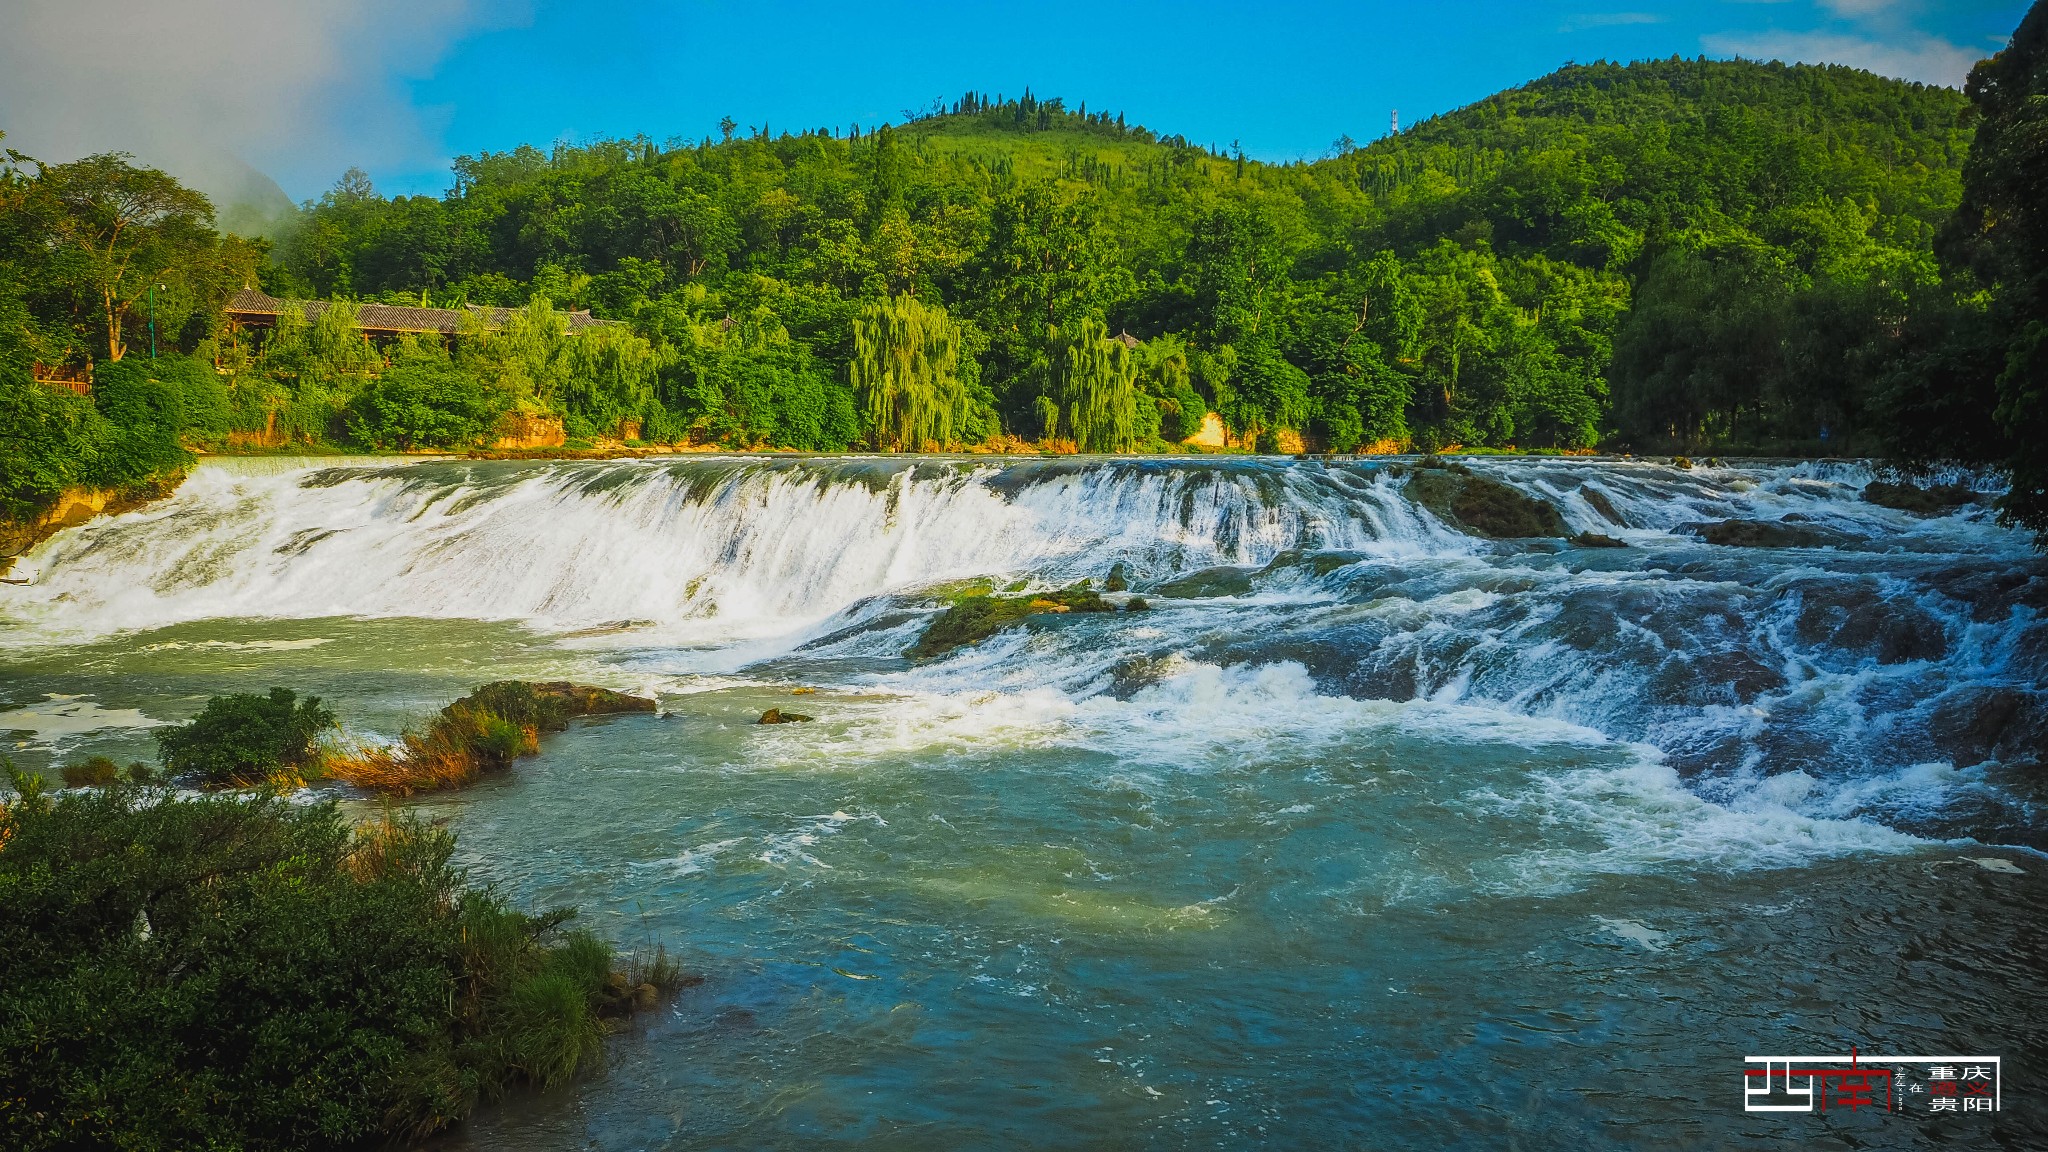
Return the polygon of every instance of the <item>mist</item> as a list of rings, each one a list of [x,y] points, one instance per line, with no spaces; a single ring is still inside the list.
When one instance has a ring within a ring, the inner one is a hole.
[[[243,231],[329,186],[349,165],[430,167],[444,160],[435,110],[414,107],[406,82],[429,71],[456,39],[482,26],[504,22],[506,14],[473,0],[213,0],[10,0],[0,24],[0,126],[7,146],[53,164],[105,151],[125,151],[182,179],[213,197],[225,223]]]

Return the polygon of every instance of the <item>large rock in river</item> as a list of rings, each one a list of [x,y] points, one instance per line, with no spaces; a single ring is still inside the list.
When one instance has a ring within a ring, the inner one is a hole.
[[[1505,484],[1473,474],[1462,466],[1425,463],[1410,478],[1406,487],[1410,498],[1446,522],[1470,534],[1495,539],[1567,536],[1567,528],[1557,508]]]
[[[1807,548],[1836,547],[1853,542],[1856,538],[1847,533],[1812,523],[1731,519],[1715,522],[1699,522],[1682,525],[1676,531],[1698,536],[1707,543],[1724,546],[1758,548]]]
[[[1963,485],[1950,485],[1922,488],[1914,485],[1874,481],[1865,487],[1861,497],[1866,502],[1924,517],[1939,516],[1976,501],[1978,493]]]

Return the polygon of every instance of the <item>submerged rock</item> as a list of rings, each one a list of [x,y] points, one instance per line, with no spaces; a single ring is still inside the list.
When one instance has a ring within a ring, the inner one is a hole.
[[[1470,473],[1458,466],[1432,467],[1420,467],[1407,483],[1409,497],[1447,523],[1470,534],[1495,539],[1567,536],[1568,531],[1561,515],[1551,504],[1527,495],[1509,485]]]
[[[1732,519],[1715,522],[1699,522],[1682,525],[1676,531],[1698,536],[1707,543],[1723,546],[1758,548],[1805,548],[1836,547],[1853,542],[1856,538],[1847,533],[1812,523]]]
[[[771,708],[762,713],[757,723],[763,725],[809,722],[815,719],[808,715],[792,712],[785,712],[779,709]]]
[[[1867,502],[1922,517],[1933,517],[1946,514],[1956,508],[1974,503],[1978,497],[1975,491],[1960,484],[1923,488],[1914,485],[1874,481],[1865,487],[1861,498]]]
[[[1154,595],[1178,599],[1227,597],[1248,594],[1252,589],[1253,569],[1225,566],[1219,566],[1197,570],[1162,584],[1151,590]]]
[[[1581,547],[1604,548],[1626,548],[1630,546],[1624,541],[1604,534],[1587,531],[1580,533],[1572,538],[1571,542]]]
[[[1625,527],[1629,524],[1619,513],[1604,493],[1590,486],[1582,486],[1579,491],[1590,507],[1612,523]]]

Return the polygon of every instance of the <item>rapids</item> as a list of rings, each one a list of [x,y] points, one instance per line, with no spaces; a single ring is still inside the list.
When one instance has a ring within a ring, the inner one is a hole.
[[[2048,1006],[2023,956],[2043,941],[2042,749],[2048,733],[2048,565],[1983,505],[1925,520],[1860,500],[1871,473],[1854,463],[1750,463],[1686,470],[1629,460],[1471,460],[1469,468],[1555,504],[1572,530],[1621,538],[1628,548],[1477,539],[1408,499],[1406,461],[689,458],[625,462],[231,461],[202,465],[172,498],[47,540],[0,590],[0,727],[23,763],[147,754],[149,727],[191,714],[208,694],[280,683],[321,693],[360,735],[383,736],[477,682],[506,675],[570,676],[661,695],[666,715],[583,726],[506,780],[419,806],[456,820],[473,869],[527,899],[581,903],[622,944],[659,932],[713,978],[660,1023],[617,1044],[613,1072],[562,1103],[512,1106],[475,1127],[484,1147],[1000,1146],[1015,1143],[1514,1142],[1735,1144],[1824,1129],[1760,1126],[1733,1101],[1741,1055],[1791,1046],[2047,1052]],[[1052,589],[1120,566],[1150,612],[1046,617],[922,665],[901,657],[957,581]],[[1706,544],[1686,527],[1726,519],[1785,522],[1831,533],[1837,547],[1766,549]],[[1697,1075],[1712,1087],[1609,1098],[1601,1080],[1650,1071]],[[747,721],[801,685],[818,723],[759,730]],[[1791,974],[1822,956],[1890,1008]],[[1829,1138],[1945,1140],[1925,1118],[1856,1136],[1853,1116]],[[2048,1133],[2022,1092],[2001,1132]]]

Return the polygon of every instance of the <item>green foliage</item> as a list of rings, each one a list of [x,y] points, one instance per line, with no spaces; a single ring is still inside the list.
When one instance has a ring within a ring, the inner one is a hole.
[[[71,312],[70,351],[118,362],[137,344],[148,355],[163,349],[188,349],[214,331],[222,300],[252,274],[257,248],[214,231],[213,208],[206,198],[159,170],[134,167],[123,154],[102,154],[59,165],[41,165],[13,204],[0,199],[0,210],[14,216],[0,230],[34,234],[43,251],[16,249],[13,272],[31,274],[46,308]]]
[[[2012,485],[1999,504],[2002,517],[2048,538],[2048,211],[2041,191],[2048,180],[2048,5],[2037,2],[2028,11],[2005,49],[1973,70],[1966,89],[1979,118],[1975,145],[1963,170],[1961,200],[1938,245],[1946,283],[1915,296],[1897,364],[1885,380],[1886,441],[1895,458],[1916,467],[1947,459],[1988,466],[2008,474]]]
[[[335,717],[313,696],[299,702],[291,690],[273,687],[267,695],[239,694],[211,698],[199,715],[185,725],[158,730],[156,738],[163,767],[173,775],[194,777],[207,786],[222,787],[258,783],[281,771],[312,766],[315,756],[314,740],[321,732],[335,725]]]
[[[66,787],[93,787],[109,785],[120,778],[119,766],[112,760],[102,755],[65,764],[61,770],[61,778]]]
[[[350,402],[345,419],[352,440],[373,449],[452,448],[473,446],[483,441],[506,410],[506,396],[456,365],[438,341],[403,341],[394,348],[391,365],[362,383]]]
[[[41,512],[66,488],[96,485],[101,479],[101,461],[110,454],[118,433],[88,398],[38,385],[29,378],[25,365],[0,362],[0,521],[27,521]]]
[[[904,295],[870,302],[855,320],[851,380],[862,400],[879,447],[918,452],[929,444],[942,448],[954,442],[968,421],[968,393],[961,369],[961,337],[957,326],[942,307],[929,306],[912,296]]]
[[[87,1147],[296,1149],[340,1148],[430,1136],[516,1083],[555,1086],[593,1065],[607,1008],[610,949],[589,934],[563,930],[568,912],[529,916],[472,887],[451,863],[455,841],[445,830],[398,818],[352,830],[332,803],[300,805],[275,796],[190,796],[117,781],[102,789],[49,796],[34,779],[14,774],[16,795],[0,813],[0,1003],[0,1144],[26,1150]]]
[[[1083,452],[1129,452],[1143,440],[1138,423],[1138,360],[1124,342],[1111,338],[1102,322],[1084,317],[1063,329],[1054,328],[1049,342],[1052,350],[1051,380],[1041,403],[1046,437],[1071,440]]]
[[[1914,353],[1968,321],[1909,320],[1909,306],[1934,287],[1931,241],[1959,199],[1970,131],[1959,94],[1840,68],[1676,59],[1574,67],[1318,162],[1270,165],[1216,153],[1052,99],[969,94],[896,127],[711,138],[661,147],[643,138],[463,157],[445,196],[384,198],[356,171],[304,211],[271,273],[330,295],[519,307],[504,331],[464,330],[454,359],[512,414],[554,416],[586,441],[637,422],[644,436],[754,447],[947,446],[1042,433],[1116,451],[1165,447],[1219,412],[1237,443],[1273,447],[1297,430],[1322,447],[1461,444],[1470,448],[1751,447],[1834,451],[1870,440],[1882,406],[1907,407]],[[382,408],[378,350],[345,346],[341,310],[308,325],[281,324],[268,343],[224,341],[237,431],[279,439],[338,437]],[[0,317],[22,313],[17,344],[52,341],[64,311],[53,297],[0,293]],[[410,380],[389,443],[448,435]],[[573,335],[542,298],[630,324]],[[17,234],[32,235],[59,202],[20,193]],[[1131,367],[1093,341],[1097,330],[1137,336]],[[2024,420],[2032,393],[2016,385],[1989,403]]]
[[[153,476],[177,471],[189,463],[192,455],[180,444],[186,421],[183,388],[156,377],[148,360],[132,359],[101,365],[96,373],[91,399],[114,433],[99,466],[99,477],[111,484],[131,484]]]

